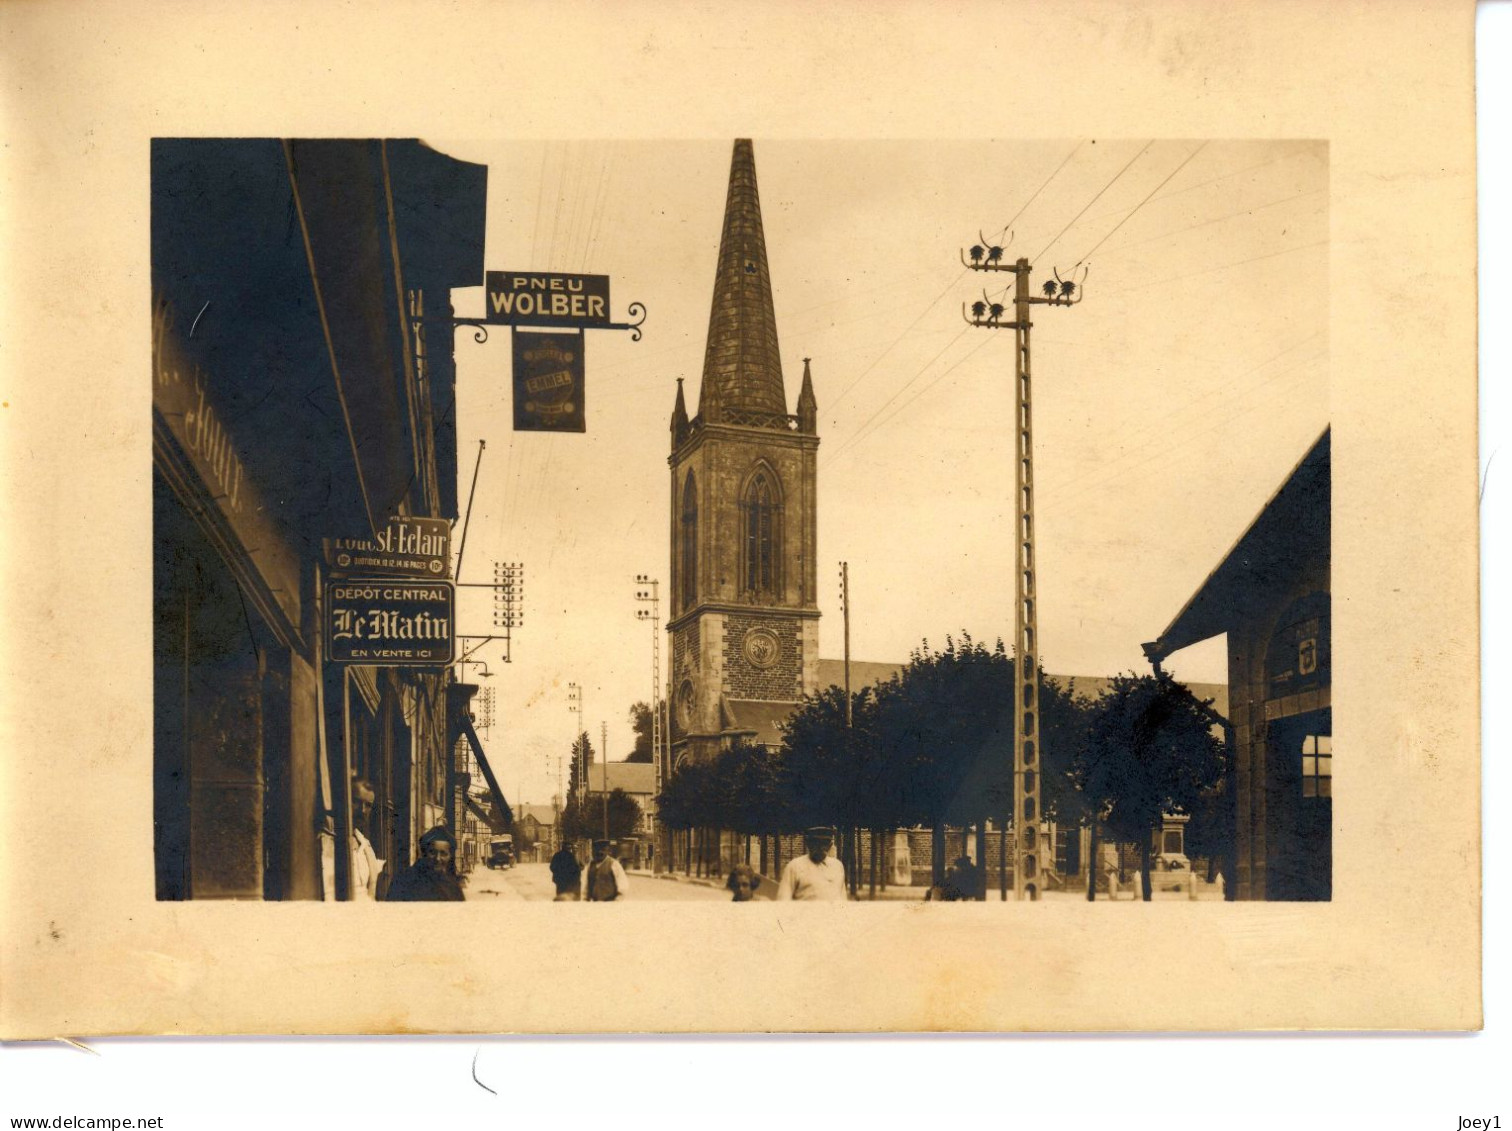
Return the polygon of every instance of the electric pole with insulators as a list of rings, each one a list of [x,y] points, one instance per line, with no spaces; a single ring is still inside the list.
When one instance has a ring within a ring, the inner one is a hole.
[[[1011,329],[1015,332],[1016,446],[1015,477],[1015,662],[1013,770],[1014,890],[1016,900],[1038,900],[1042,888],[1041,872],[1046,853],[1040,844],[1042,756],[1039,722],[1039,645],[1037,631],[1032,410],[1032,374],[1030,340],[1032,305],[1070,306],[1082,301],[1078,283],[1056,277],[1043,283],[1041,296],[1030,293],[1031,266],[1025,257],[1005,264],[1002,246],[988,246],[984,239],[961,256],[965,266],[972,270],[1013,274],[1013,321],[1003,321],[1005,305],[984,295],[962,314],[969,326],[991,329]]]
[[[652,626],[652,653],[651,750],[654,769],[654,788],[656,796],[660,796],[666,770],[664,764],[662,714],[659,601],[659,580],[644,574],[635,576],[636,584],[640,587],[635,594],[637,602],[650,607],[636,609],[637,619],[650,622]],[[653,858],[653,868],[660,868],[663,855],[659,832],[660,821],[652,829],[652,842],[655,847]]]

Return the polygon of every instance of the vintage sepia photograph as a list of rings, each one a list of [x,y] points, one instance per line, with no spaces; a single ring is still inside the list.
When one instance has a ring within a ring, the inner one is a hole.
[[[176,1077],[240,1088],[178,1054],[201,1039],[362,1037],[362,1094],[436,1115],[429,1072],[372,1037],[427,1038],[443,1076],[492,1104],[540,1094],[655,1110],[690,1075],[785,1106],[845,1117],[853,1092],[890,1114],[934,1114],[942,1080],[971,1078],[1020,1099],[1062,1118],[1067,1095],[1182,1097],[1262,1060],[1239,1046],[1038,1048],[1032,1035],[1474,1031],[1484,1019],[1482,847],[1480,557],[1481,508],[1498,500],[1501,460],[1477,449],[1474,5],[1103,0],[1097,4],[693,5],[482,3],[340,7],[276,0],[169,10],[151,0],[0,7],[13,128],[0,152],[1,283],[7,611],[0,798],[10,828],[0,893],[0,1036],[13,1040],[175,1037]],[[827,1100],[794,1102],[784,1085],[815,1033],[861,1038],[855,1087],[814,1073]],[[1435,1045],[1424,1078],[1469,1066],[1465,1045]],[[915,1062],[906,1034],[963,1034]],[[1318,1046],[1297,1045],[1284,1079],[1310,1074]],[[644,1045],[640,1068],[613,1051],[580,1035]],[[358,1111],[338,1086],[322,1115]]]
[[[155,137],[151,142],[152,852],[157,900],[737,902],[758,901],[1328,901],[1334,898],[1330,608],[1329,151],[1326,140],[1090,137],[1049,140],[510,140]]]

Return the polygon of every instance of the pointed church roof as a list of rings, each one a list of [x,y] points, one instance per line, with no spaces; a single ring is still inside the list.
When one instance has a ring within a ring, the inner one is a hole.
[[[686,410],[683,389],[683,379],[678,377],[676,399],[670,425],[670,429],[672,433],[672,445],[675,450],[685,437],[689,426],[689,420]]]
[[[750,413],[786,415],[787,411],[756,178],[753,148],[750,139],[735,140],[728,192],[716,274],[699,405],[700,416],[706,421],[733,420],[732,414]]]
[[[806,433],[815,433],[817,428],[817,403],[814,393],[810,368],[810,358],[804,358],[804,369],[800,393],[796,413],[799,419],[799,431]]]

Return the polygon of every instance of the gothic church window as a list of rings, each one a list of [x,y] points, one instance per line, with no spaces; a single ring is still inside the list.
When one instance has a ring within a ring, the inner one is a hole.
[[[697,528],[698,510],[696,490],[692,471],[687,474],[682,500],[679,565],[682,604],[685,609],[690,607],[696,602],[697,588]]]
[[[780,587],[780,504],[774,478],[767,469],[760,469],[748,484],[742,504],[744,535],[743,587],[747,595],[775,595]]]

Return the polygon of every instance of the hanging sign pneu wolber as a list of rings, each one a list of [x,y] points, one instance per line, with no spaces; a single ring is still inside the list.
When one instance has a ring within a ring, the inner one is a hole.
[[[328,652],[330,662],[381,665],[443,665],[451,663],[454,650],[454,587],[451,582],[385,578],[331,580],[325,587]]]
[[[610,325],[609,276],[581,275],[545,272],[489,271],[485,273],[486,309],[484,321],[496,324],[574,328],[604,327]]]

